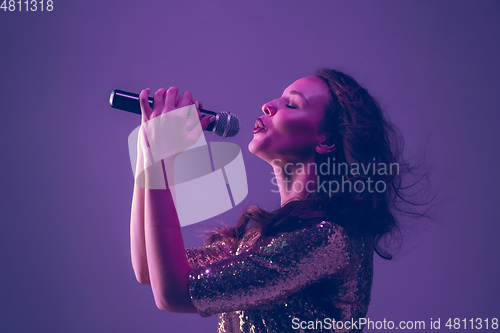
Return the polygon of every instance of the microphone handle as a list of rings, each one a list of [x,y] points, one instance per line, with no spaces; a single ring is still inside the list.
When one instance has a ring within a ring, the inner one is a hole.
[[[141,115],[141,109],[139,99],[139,94],[137,94],[121,90],[115,89],[111,94],[109,102],[111,107],[117,109]],[[210,115],[208,116],[216,115],[216,112],[199,108],[199,111],[204,115]],[[215,122],[211,122],[206,129],[206,131],[212,131],[215,125]],[[149,104],[153,109],[154,101],[154,97],[148,97]]]

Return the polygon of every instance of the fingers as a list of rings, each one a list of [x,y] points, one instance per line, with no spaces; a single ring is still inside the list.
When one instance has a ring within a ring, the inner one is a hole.
[[[171,87],[167,90],[166,95],[164,108],[167,112],[177,108],[177,99],[181,97],[179,96],[178,98],[178,91],[176,87]]]
[[[193,100],[192,93],[188,91],[186,91],[183,95],[183,96],[178,105],[176,106],[179,108],[189,105],[193,104]]]
[[[215,116],[208,115],[204,115],[198,110],[202,109],[203,106],[201,102],[197,100],[195,100],[193,101],[197,109],[197,113],[200,120],[200,124],[203,130],[204,130],[208,127],[211,122],[215,120]]]
[[[148,97],[150,92],[149,88],[142,90],[139,95],[139,100],[141,108],[142,118],[143,122],[147,121],[150,117],[153,111],[150,106],[148,101]]]
[[[199,100],[194,100],[194,102],[197,108],[199,109],[203,109],[203,107],[202,102],[198,101]]]
[[[148,116],[152,114],[153,117],[157,116],[163,113],[167,112],[186,106],[190,105],[196,102],[193,98],[191,91],[186,91],[182,96],[178,93],[178,89],[175,87],[171,87],[167,90],[162,88],[157,90],[155,94],[154,101],[154,109],[148,115]]]
[[[198,111],[198,115],[200,118],[200,124],[203,130],[205,130],[211,122],[215,120],[215,116],[207,115],[203,116],[199,110]]]
[[[161,114],[165,104],[165,99],[167,91],[165,89],[161,88],[156,91],[154,98],[154,103],[152,117],[153,117],[157,116]]]
[[[177,107],[181,99],[181,95],[180,97],[179,93],[177,93],[176,98],[175,106],[176,105]]]

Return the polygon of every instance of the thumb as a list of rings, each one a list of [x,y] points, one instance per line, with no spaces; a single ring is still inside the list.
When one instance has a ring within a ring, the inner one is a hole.
[[[205,130],[209,125],[211,123],[214,121],[215,121],[216,116],[212,116],[208,115],[203,116],[200,111],[198,111],[198,115],[200,118],[200,124],[203,130]]]

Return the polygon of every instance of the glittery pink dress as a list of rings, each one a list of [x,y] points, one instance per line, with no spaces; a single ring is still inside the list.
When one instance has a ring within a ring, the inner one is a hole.
[[[242,241],[236,252],[232,252],[228,244],[222,241],[204,247],[185,249],[191,266],[188,283],[188,289],[194,305],[202,317],[218,314],[218,332],[256,332],[362,332],[359,326],[351,329],[352,320],[365,317],[369,306],[373,272],[373,260],[374,242],[373,237],[366,236],[357,238],[350,237],[343,228],[331,222],[322,222],[313,226],[278,235],[255,247],[255,237],[248,237]],[[339,327],[339,322],[349,321],[349,328],[335,329]],[[332,319],[336,321],[335,326],[332,325]]]

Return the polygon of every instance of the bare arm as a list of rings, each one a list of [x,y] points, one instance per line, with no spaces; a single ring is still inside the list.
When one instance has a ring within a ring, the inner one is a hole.
[[[137,144],[137,153],[136,170],[132,203],[131,211],[130,226],[131,258],[133,269],[138,282],[144,284],[150,284],[149,273],[147,262],[145,235],[145,211],[144,207],[145,201],[145,189],[139,185],[137,178],[139,173],[145,168],[148,157],[143,155],[146,153],[144,149],[148,147],[148,143],[144,139],[143,132],[141,127]]]
[[[140,187],[135,183],[134,188],[131,212],[130,230],[131,250],[131,260],[135,275],[138,282],[144,284],[150,284],[148,264],[147,263],[145,235],[145,227],[144,223],[145,213],[144,207],[145,199],[145,189]]]
[[[134,195],[131,220],[131,242],[132,260],[136,277],[140,283],[150,283],[157,307],[163,311],[196,313],[197,311],[192,302],[187,287],[189,272],[191,268],[187,259],[181,232],[179,220],[176,212],[172,194],[167,185],[165,189],[142,189],[136,185],[134,189]],[[148,90],[143,90],[139,97],[143,114],[143,123],[170,111],[193,103],[191,93],[186,92],[181,99],[176,88],[170,88],[167,92],[163,89],[158,90],[155,95],[154,110],[152,110],[147,102]],[[167,174],[173,171],[174,156],[162,160]],[[201,127],[206,128],[209,123],[209,119],[202,118]],[[146,180],[149,172],[145,172]],[[198,111],[198,116],[202,115]]]
[[[186,255],[179,222],[170,189],[161,190],[145,189],[145,196],[146,220],[145,225],[146,247],[151,285],[157,307],[163,311],[196,313],[197,311],[192,302],[187,288],[187,284],[190,267]],[[174,165],[172,160],[164,163]]]

